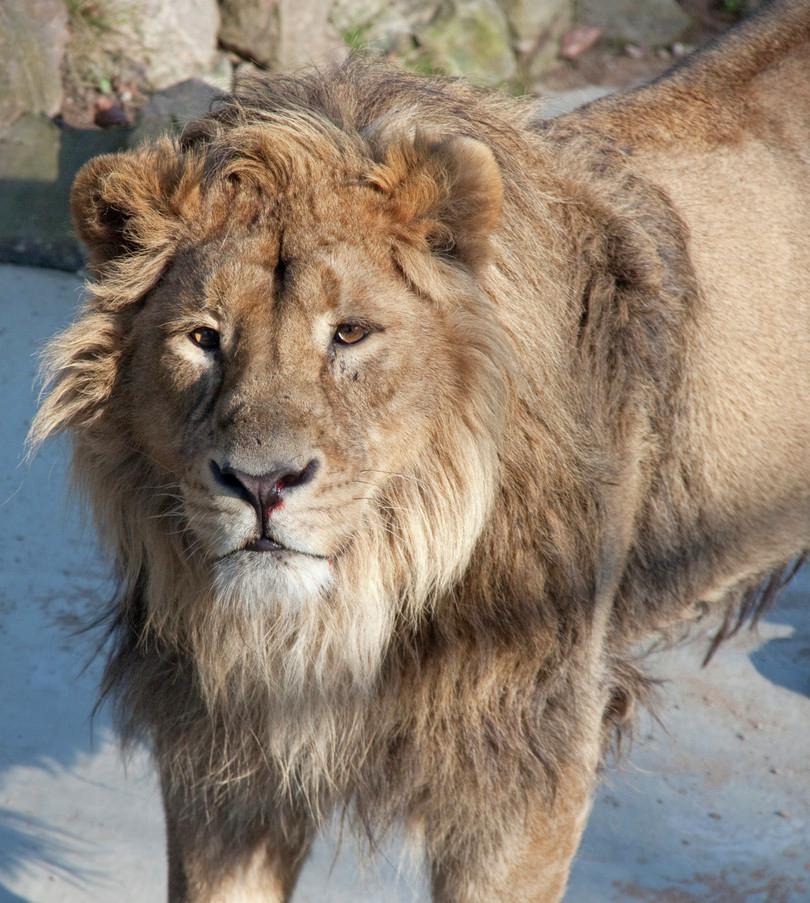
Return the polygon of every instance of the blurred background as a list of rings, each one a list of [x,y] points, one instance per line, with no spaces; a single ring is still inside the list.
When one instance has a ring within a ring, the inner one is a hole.
[[[355,0],[0,0],[0,260],[78,270],[83,256],[70,230],[65,199],[76,168],[94,154],[137,144],[206,110],[216,91],[230,90],[240,74],[256,70],[286,71],[305,64],[340,60],[355,48],[371,48],[418,72],[455,75],[511,92],[546,95],[553,111],[573,106],[608,90],[646,80],[761,5],[757,0]]]
[[[246,71],[285,71],[312,62],[336,60],[367,46],[420,73],[447,73],[510,92],[542,96],[550,116],[621,87],[649,79],[755,10],[747,0],[239,0],[0,0],[0,391],[4,423],[0,437],[0,903],[153,903],[164,898],[165,870],[162,814],[153,770],[143,749],[122,761],[106,709],[91,719],[102,663],[94,654],[98,637],[76,629],[103,608],[112,593],[108,568],[67,489],[67,445],[53,441],[30,463],[22,463],[24,438],[36,406],[35,372],[38,354],[47,338],[70,322],[82,297],[82,252],[71,230],[67,208],[69,186],[77,168],[93,154],[136,145],[207,110],[213,97]],[[708,669],[699,667],[706,648],[706,634],[647,658],[648,670],[661,681],[659,722],[645,715],[632,750],[606,771],[573,872],[566,903],[804,903],[810,900],[810,580],[804,571],[753,633],[745,632],[722,646]],[[295,895],[295,903],[428,903],[426,883],[420,868],[400,868],[403,853],[397,839],[365,868],[348,838],[340,846],[334,831],[318,842]]]

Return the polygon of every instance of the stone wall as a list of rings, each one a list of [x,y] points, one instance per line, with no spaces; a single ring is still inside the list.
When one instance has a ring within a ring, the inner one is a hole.
[[[695,0],[624,0],[0,0],[0,193],[0,260],[30,261],[74,268],[81,257],[67,218],[67,190],[76,168],[93,153],[137,143],[205,111],[217,91],[230,90],[239,75],[257,68],[272,71],[288,70],[307,64],[341,60],[355,49],[368,48],[420,72],[456,75],[513,92],[532,91],[547,70],[575,47],[641,45],[653,48],[679,41],[693,23],[685,11]],[[587,42],[577,44],[577,25],[586,25]],[[747,8],[757,0],[721,0]]]
[[[459,75],[481,83],[516,90],[530,89],[539,75],[558,58],[561,37],[578,21],[597,26],[606,40],[633,41],[652,46],[676,42],[690,26],[690,18],[676,0],[378,0],[80,0],[4,0],[0,7],[0,129],[26,113],[62,116],[69,124],[86,125],[95,117],[103,126],[130,121],[148,96],[189,78],[200,78],[221,88],[230,88],[233,75],[247,64],[274,71],[343,58],[354,48],[371,48],[422,72]],[[724,0],[746,4],[753,0]]]

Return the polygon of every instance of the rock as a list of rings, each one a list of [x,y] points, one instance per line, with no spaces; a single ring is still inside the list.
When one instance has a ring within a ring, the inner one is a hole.
[[[209,72],[217,62],[217,38],[220,21],[217,0],[94,0],[97,20],[105,25],[101,37],[105,52],[109,58],[121,57],[134,63],[142,70],[145,85],[157,91],[179,81]]]
[[[6,126],[25,113],[53,115],[59,111],[62,103],[61,66],[68,35],[68,16],[63,0],[3,0],[0,4],[0,108],[0,127]]]
[[[19,119],[10,127],[0,132],[0,178],[7,187],[12,182],[32,181],[44,183],[53,182],[57,179],[59,170],[60,130],[56,124],[41,115],[27,114]]]
[[[147,67],[147,77],[152,86],[158,89],[166,87],[182,79],[209,72],[216,63],[217,38],[220,21],[216,0],[173,0],[169,4],[163,0],[135,0],[135,5],[141,12],[138,27]]]
[[[330,19],[330,4],[321,0],[222,0],[222,25],[219,36],[222,45],[261,67],[277,71],[289,70],[311,63],[335,62],[345,57],[347,48],[336,26]]]
[[[179,134],[187,122],[208,112],[213,102],[222,92],[202,79],[188,79],[162,91],[156,92],[141,110],[136,128],[129,137],[129,146],[134,147],[151,140],[165,133]]]
[[[680,38],[691,23],[691,19],[675,0],[577,0],[576,15],[580,23],[604,28],[604,39],[625,43],[632,43],[650,47],[672,44]]]
[[[463,76],[484,85],[501,85],[515,79],[517,72],[516,58],[512,50],[509,28],[504,13],[494,0],[455,0],[442,6],[438,15],[415,35],[417,50],[405,62],[425,71],[436,71],[455,76]]]
[[[560,41],[560,55],[563,59],[574,60],[593,47],[602,36],[603,30],[596,26],[578,25],[563,35]],[[626,45],[631,47],[636,45]]]
[[[95,103],[94,124],[102,128],[107,128],[125,126],[130,125],[127,115],[121,103],[109,97],[101,97]]]
[[[377,0],[335,0],[327,17],[347,48],[366,47],[385,53],[397,55],[407,66],[426,73],[436,72],[466,77],[483,84],[498,85],[514,80],[517,74],[516,58],[512,48],[512,34],[504,11],[496,0],[401,0],[392,4]]]
[[[368,30],[374,22],[380,20],[386,11],[391,10],[394,5],[384,0],[333,0],[329,14],[329,20],[343,39],[346,44],[350,46],[357,41],[357,36]],[[398,7],[404,7],[401,2]]]
[[[382,12],[367,22],[360,18],[354,19],[353,24],[340,30],[345,42],[352,47],[368,46],[373,49],[388,54],[396,54],[404,58],[414,56],[414,49],[417,38],[437,16],[441,5],[439,0],[411,0],[407,2],[385,5]],[[337,21],[341,21],[339,14]],[[338,14],[340,8],[336,7]]]
[[[627,43],[623,49],[625,55],[631,59],[637,60],[644,59],[647,54],[645,48],[639,45],[631,43]],[[656,55],[662,58],[666,58],[669,54],[666,48],[659,48]],[[666,56],[661,55],[666,53]]]
[[[329,4],[320,0],[276,0],[280,9],[280,41],[277,62],[278,69],[284,71],[313,63],[339,62],[347,56],[348,49],[337,30],[329,20]]]
[[[499,0],[499,4],[505,12],[511,33],[513,46],[525,78],[531,79],[553,62],[557,56],[559,41],[570,27],[573,20],[573,0]]]
[[[696,45],[683,43],[684,42],[676,42],[672,45],[671,52],[675,58],[682,58],[687,56],[696,50]]]
[[[280,4],[275,0],[220,0],[221,26],[219,32],[219,40],[224,47],[233,51],[243,58],[273,69],[277,64],[281,30],[280,15]]]
[[[0,205],[0,262],[52,267],[75,271],[83,265],[84,253],[72,229],[69,212],[69,190],[76,172],[92,156],[121,149],[128,135],[126,129],[80,130],[60,128],[46,117],[28,114],[0,132],[0,195],[4,201]]]
[[[220,52],[215,59],[215,63],[209,70],[202,73],[198,76],[200,80],[213,87],[220,92],[230,92],[233,88],[235,73],[235,67],[229,55]]]

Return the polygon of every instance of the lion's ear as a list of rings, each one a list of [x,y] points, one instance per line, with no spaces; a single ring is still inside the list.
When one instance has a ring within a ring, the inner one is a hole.
[[[167,204],[169,187],[166,181],[171,181],[170,162],[159,146],[144,151],[110,154],[96,157],[83,166],[75,178],[71,192],[71,210],[76,231],[89,250],[91,266],[96,266],[131,252],[163,247],[169,230]]]
[[[492,152],[483,142],[462,136],[437,139],[418,133],[414,138],[399,140],[388,145],[381,154],[382,158],[370,175],[368,182],[386,195],[389,214],[406,237],[425,243],[430,250],[455,258],[475,271],[488,262],[491,251],[491,236],[500,216],[503,192],[500,170]]]

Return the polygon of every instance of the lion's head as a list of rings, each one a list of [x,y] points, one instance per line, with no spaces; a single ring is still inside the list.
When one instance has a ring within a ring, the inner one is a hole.
[[[504,334],[479,283],[501,202],[501,179],[491,151],[475,139],[388,127],[384,120],[363,131],[344,131],[323,115],[290,109],[246,116],[236,106],[189,129],[184,139],[94,160],[80,173],[73,190],[73,214],[97,275],[79,319],[52,343],[47,357],[52,387],[32,431],[35,439],[68,428],[76,441],[75,467],[130,590],[146,610],[140,630],[192,649],[212,690],[261,670],[291,688],[313,679],[333,685],[365,683],[375,674],[392,631],[417,617],[466,567],[495,495],[507,373]]]

